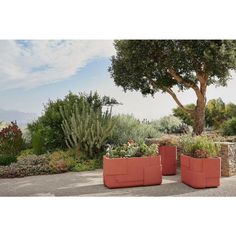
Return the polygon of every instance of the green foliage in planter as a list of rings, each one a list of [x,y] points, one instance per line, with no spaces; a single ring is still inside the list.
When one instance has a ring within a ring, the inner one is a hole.
[[[7,154],[15,156],[18,155],[21,150],[22,150],[23,146],[22,132],[21,131],[15,122],[11,122],[7,127],[3,128],[0,132],[0,154]]]
[[[32,137],[33,137],[35,133],[40,132],[44,138],[43,143],[43,150],[50,151],[61,149],[66,149],[67,147],[65,141],[65,136],[61,125],[63,121],[63,118],[61,114],[60,109],[62,107],[66,108],[68,116],[72,116],[74,104],[78,104],[77,105],[81,111],[82,107],[82,104],[85,100],[93,110],[102,109],[103,106],[111,106],[119,104],[115,99],[106,96],[100,97],[96,91],[95,93],[91,92],[88,94],[83,93],[75,94],[70,92],[64,99],[58,99],[54,101],[49,100],[49,101],[44,107],[44,111],[43,115],[38,118],[38,120],[28,125],[28,129]]]
[[[156,144],[157,142],[159,146],[177,146],[178,144],[178,140],[177,136],[173,135],[165,135],[161,137],[156,140]]]
[[[16,156],[0,154],[0,166],[3,165],[1,166],[6,166],[11,164],[12,163],[16,162],[17,160]]]
[[[69,150],[70,151],[56,151],[50,154],[49,156],[50,160],[49,165],[52,173],[57,173],[66,172],[72,169],[76,164],[75,154]]]
[[[144,143],[139,143],[141,144],[136,143],[131,140],[126,144],[121,145],[123,146],[114,147],[116,148],[109,147],[107,151],[107,156],[112,157],[110,158],[119,157],[127,157],[125,158],[132,157],[153,156],[156,156],[158,152],[158,145],[156,144],[152,144],[149,146]]]
[[[61,107],[61,113],[64,119],[62,123],[62,128],[64,132],[65,136],[65,140],[68,147],[76,149],[84,155],[89,158],[93,158],[100,154],[103,150],[106,142],[114,127],[114,120],[111,115],[111,109],[104,112],[103,113],[102,108],[96,109],[92,109],[88,102],[83,101],[82,105],[74,104],[71,114],[72,115],[68,114],[66,107]]]
[[[206,136],[196,136],[184,135],[186,136],[182,136],[179,141],[179,144],[182,149],[184,154],[189,155],[196,158],[200,158],[215,157],[219,154],[220,149],[220,145],[216,143],[210,138]]]
[[[91,159],[89,160],[81,160],[78,162],[77,163],[72,169],[72,171],[78,172],[83,171],[89,171],[97,169],[102,168],[102,160],[100,159]]]
[[[236,117],[233,118],[228,120],[223,123],[221,127],[221,131],[223,135],[228,135],[228,136],[232,135],[236,135]]]

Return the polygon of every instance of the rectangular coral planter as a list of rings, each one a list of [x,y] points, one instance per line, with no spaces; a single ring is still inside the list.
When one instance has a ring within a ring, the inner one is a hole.
[[[218,158],[193,158],[189,156],[183,155],[181,157],[181,181],[186,184],[194,188],[218,187],[220,185],[221,169],[221,159],[217,157]]]
[[[158,185],[162,184],[162,175],[161,158],[160,156],[154,157],[142,157],[120,158],[109,158],[105,156],[103,158],[103,177],[104,185],[109,188],[133,187],[134,186]]]
[[[177,156],[177,147],[175,146],[160,146],[159,148],[159,152],[161,156],[162,172],[163,175],[174,175],[176,174],[177,162],[176,160]]]

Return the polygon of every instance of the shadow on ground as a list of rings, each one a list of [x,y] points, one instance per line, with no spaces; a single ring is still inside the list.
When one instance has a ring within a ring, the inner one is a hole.
[[[176,176],[163,176],[163,185],[134,187],[130,188],[108,189],[103,185],[102,174],[102,170],[95,170],[97,171],[83,172],[78,173],[74,172],[54,175],[32,176],[23,178],[7,179],[0,179],[0,196],[87,196],[134,196],[138,197],[147,196],[153,197],[154,196],[236,196],[236,177],[226,178],[221,178],[221,186],[217,188],[205,189],[194,189],[180,182],[179,170]]]

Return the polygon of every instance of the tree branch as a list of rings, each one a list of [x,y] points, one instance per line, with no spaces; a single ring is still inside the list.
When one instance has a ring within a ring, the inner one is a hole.
[[[170,88],[165,87],[164,89],[163,87],[163,91],[164,91],[170,94],[180,108],[181,108],[185,111],[191,114],[195,111],[191,109],[187,109],[180,101],[177,97],[173,90]],[[146,78],[153,87],[154,89],[156,86],[155,81],[151,80],[153,79],[147,78]]]
[[[173,79],[177,81],[179,83],[180,83],[189,88],[192,88],[195,92],[198,98],[202,98],[203,96],[198,86],[193,82],[189,80],[187,81],[182,78],[176,71],[172,69],[168,69],[167,72],[171,75]]]
[[[185,111],[191,114],[193,112],[195,111],[191,109],[187,109],[180,101],[177,97],[173,90],[169,88],[166,88],[165,91],[170,94],[180,108],[181,108]]]

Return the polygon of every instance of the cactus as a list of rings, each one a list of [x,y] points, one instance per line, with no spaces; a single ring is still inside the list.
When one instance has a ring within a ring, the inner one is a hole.
[[[62,128],[65,135],[65,139],[66,145],[70,148],[75,148],[80,150],[84,154],[89,157],[93,157],[100,152],[104,146],[106,140],[111,133],[114,126],[114,121],[111,115],[111,109],[106,111],[107,112],[102,112],[102,109],[98,109],[94,110],[86,101],[83,101],[82,106],[75,103],[73,107],[72,115],[68,115],[69,113],[66,107],[61,107],[60,110],[62,117],[63,117]]]

